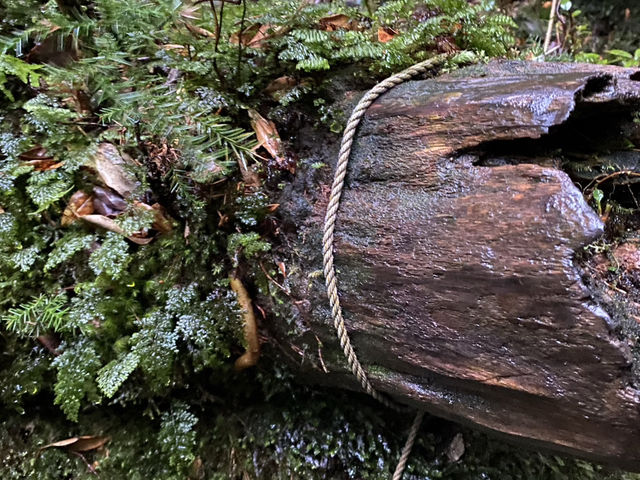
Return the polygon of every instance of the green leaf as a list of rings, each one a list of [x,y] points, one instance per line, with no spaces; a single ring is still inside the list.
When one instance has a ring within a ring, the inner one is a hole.
[[[598,210],[598,214],[601,215],[602,213],[602,208],[601,203],[604,197],[604,192],[597,188],[595,189],[594,189],[592,194]]]
[[[619,57],[627,59],[632,59],[634,58],[632,54],[626,51],[617,49],[613,49],[611,50],[607,50],[606,53]]]
[[[33,202],[39,207],[37,212],[42,212],[48,208],[63,197],[73,189],[72,178],[65,173],[58,170],[51,170],[40,172],[34,172],[29,178],[26,190]]]

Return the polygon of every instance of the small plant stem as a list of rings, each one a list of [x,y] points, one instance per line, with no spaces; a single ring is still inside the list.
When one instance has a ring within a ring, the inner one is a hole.
[[[247,10],[247,5],[246,0],[242,0],[242,9],[243,7],[240,25],[240,29],[238,47],[238,57],[236,73],[236,84],[239,84],[240,76],[240,72],[242,63],[243,45],[242,37],[243,33]]]
[[[374,9],[372,6],[372,5],[374,2],[374,0],[364,0],[368,13],[369,17],[373,18],[373,15]]]
[[[552,0],[551,8],[547,30],[543,47],[544,56],[549,53],[549,48],[553,31],[553,27],[555,22],[557,9],[558,9],[558,0]]]
[[[219,52],[219,43],[221,34],[224,10],[224,0],[221,1],[219,17],[216,11],[214,0],[209,0],[209,3],[212,10],[214,16],[215,30],[215,35],[214,54],[212,62],[214,70],[222,87],[226,83],[217,63],[217,55]]]

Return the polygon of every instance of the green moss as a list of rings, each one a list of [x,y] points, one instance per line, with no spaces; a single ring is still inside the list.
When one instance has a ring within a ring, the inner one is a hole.
[[[15,416],[0,426],[1,478],[16,479],[96,478],[86,465],[92,465],[99,477],[145,479],[241,479],[247,476],[258,479],[378,479],[389,478],[404,442],[412,416],[383,410],[367,397],[330,390],[315,392],[298,387],[292,389],[281,384],[267,397],[240,376],[232,380],[252,392],[249,396],[239,395],[227,388],[231,383],[211,385],[214,396],[199,395],[199,400],[190,405],[183,400],[192,396],[187,390],[176,395],[183,399],[159,404],[163,411],[160,415],[153,413],[154,408],[133,407],[125,410],[106,406],[87,415],[81,415],[77,424],[66,422],[44,410],[28,418]],[[616,472],[575,460],[541,454],[513,447],[485,435],[459,427],[428,416],[420,432],[406,476],[413,479],[435,478],[444,480],[511,479],[562,480],[566,479],[633,480],[639,476]],[[109,440],[102,448],[84,452],[81,458],[64,448],[40,448],[53,442],[79,435],[109,436]],[[458,461],[447,459],[450,444],[457,434],[462,434],[466,451]]]

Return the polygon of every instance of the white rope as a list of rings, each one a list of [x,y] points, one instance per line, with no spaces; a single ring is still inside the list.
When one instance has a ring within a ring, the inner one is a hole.
[[[334,326],[349,367],[367,393],[386,406],[393,408],[399,408],[373,387],[352,346],[345,324],[339,297],[334,262],[334,231],[350,154],[356,130],[367,109],[378,97],[392,88],[418,75],[443,62],[449,56],[441,55],[419,63],[378,83],[358,102],[351,115],[344,132],[324,223],[323,250],[323,264],[327,290]],[[416,416],[395,472],[393,476],[393,480],[401,479],[423,417],[424,413],[420,410]]]

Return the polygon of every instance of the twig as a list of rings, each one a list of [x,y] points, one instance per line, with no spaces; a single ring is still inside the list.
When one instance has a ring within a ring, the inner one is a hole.
[[[214,49],[214,53],[219,53],[219,44],[222,28],[223,19],[224,13],[225,0],[222,0],[220,6],[220,12],[218,22],[216,28],[216,35]],[[212,0],[211,4],[213,7],[213,0]]]
[[[368,12],[369,17],[373,18],[374,14],[374,9],[371,4],[374,1],[372,0],[365,0],[364,2]]]
[[[219,43],[221,34],[223,18],[225,0],[222,0],[220,7],[220,12],[219,17],[215,7],[214,0],[208,0],[214,17],[215,27],[215,35],[214,54],[212,62],[213,67],[220,82],[221,86],[224,86],[225,84],[224,78],[218,66],[217,61],[217,55],[219,51]]]
[[[636,177],[640,177],[640,173],[636,172],[632,170],[619,170],[621,171],[614,172],[610,174],[604,174],[600,175],[592,180],[585,189],[586,192],[590,188],[595,185],[596,187],[607,181],[620,176]]]
[[[242,35],[244,31],[244,26],[246,17],[247,7],[246,0],[242,0],[242,7],[243,7],[240,25],[240,32],[238,46],[238,59],[236,73],[236,84],[239,85],[240,75],[240,71],[242,63],[243,46]]]
[[[325,374],[328,374],[329,372],[327,369],[322,356],[322,349],[323,345],[319,338],[314,334],[318,344],[318,356],[323,370]]]
[[[69,452],[77,456],[83,461],[90,472],[95,475],[99,475],[95,469],[87,460],[82,453],[75,451],[73,451]]]
[[[553,31],[553,27],[555,22],[558,5],[558,0],[552,0],[551,8],[547,30],[543,47],[544,56],[548,54],[549,47]]]
[[[263,265],[262,262],[258,262],[261,269],[267,278],[273,283],[288,296],[292,296],[291,295],[290,291],[283,286],[274,279],[273,278],[266,270]]]

